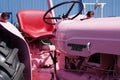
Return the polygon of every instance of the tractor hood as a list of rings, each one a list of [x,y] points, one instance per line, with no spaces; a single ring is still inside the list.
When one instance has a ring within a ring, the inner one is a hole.
[[[80,21],[82,20],[78,19],[80,20],[66,20],[62,21],[57,24],[56,23],[57,28],[56,35],[56,39],[55,39],[57,43],[56,44],[58,50],[64,53],[72,55],[77,55],[86,57],[91,55],[95,53],[104,53],[111,54],[120,55],[120,17],[112,17],[110,18],[93,18]]]

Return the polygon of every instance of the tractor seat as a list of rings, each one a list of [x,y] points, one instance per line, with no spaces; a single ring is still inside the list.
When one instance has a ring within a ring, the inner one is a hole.
[[[53,36],[54,26],[52,25],[47,24],[43,21],[43,17],[46,11],[42,10],[22,10],[17,13],[18,22],[20,26],[21,31],[27,35],[28,36],[34,38],[45,37],[49,38],[47,37],[53,37],[54,35]],[[53,15],[49,14],[48,17]],[[48,20],[51,21],[53,20]]]

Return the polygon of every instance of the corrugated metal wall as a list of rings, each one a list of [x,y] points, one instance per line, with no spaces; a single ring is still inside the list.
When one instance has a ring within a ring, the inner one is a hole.
[[[65,14],[65,11],[66,13],[69,9],[71,5],[72,4],[64,4],[66,5],[61,5],[61,6],[55,9],[55,12],[56,16],[59,16],[59,13],[61,15]],[[78,12],[80,8],[78,7],[80,7],[77,3],[72,10],[71,12],[71,16],[72,14],[76,14]],[[74,1],[72,0],[52,0],[54,1],[54,5],[55,5],[62,2],[69,1]],[[78,1],[82,2],[82,0],[75,0]],[[58,3],[58,1],[59,1],[59,2]]]
[[[18,10],[25,9],[40,9],[47,10],[48,8],[47,4],[47,0],[18,0],[20,1],[16,0],[0,0],[0,12],[5,12],[3,11],[7,12],[5,11],[10,12],[12,12],[12,16],[10,20],[12,23],[18,22],[17,21],[16,17],[16,13]],[[120,4],[120,0],[99,0],[99,2],[102,2],[107,4],[104,6],[103,15],[104,17],[115,16],[120,16],[120,11],[119,6]],[[53,0],[54,5],[64,1],[71,1],[69,0]],[[95,11],[96,15],[97,16],[98,16],[97,13],[98,15],[98,10],[94,10],[94,8],[95,7],[91,7],[89,6],[88,5],[87,10],[93,10]],[[87,2],[87,3],[91,2],[95,2],[97,0],[78,0],[80,1]],[[57,12],[56,10],[56,14],[60,12],[65,10],[67,7],[63,7],[65,8],[59,9]],[[79,9],[80,8],[76,9],[75,8],[74,12],[77,12]]]
[[[13,23],[17,22],[16,16],[16,12],[19,10],[24,9],[47,9],[47,3],[46,5],[47,1],[46,3],[47,0],[18,0],[20,1],[16,0],[0,0],[0,12],[12,12],[12,15],[10,21]]]
[[[24,9],[38,9],[47,10],[48,9],[47,0],[0,0],[0,12],[11,12],[12,13],[10,21],[13,23],[16,23],[17,21],[16,15],[17,11]],[[57,4],[64,1],[71,1],[69,0],[53,0],[53,4]],[[65,7],[61,9],[60,8],[59,12],[64,11],[65,8],[66,10],[66,7]],[[78,0],[80,1],[82,0]],[[56,13],[58,13],[57,11]]]
[[[104,6],[103,15],[105,17],[118,16],[120,16],[120,9],[119,8],[120,4],[120,0],[98,0],[98,2],[105,3],[107,4]],[[96,2],[96,0],[83,0],[83,4],[84,2],[87,3]],[[91,6],[87,7],[87,10],[93,10],[94,8],[92,6],[90,7]],[[96,11],[94,10],[96,13],[97,11],[96,9]]]

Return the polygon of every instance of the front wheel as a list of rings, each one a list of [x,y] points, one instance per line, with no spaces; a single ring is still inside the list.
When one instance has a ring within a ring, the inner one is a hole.
[[[0,41],[0,80],[24,80],[23,73],[24,67],[25,67],[23,63],[20,63],[20,62],[17,55],[18,55],[19,49],[17,48],[13,48],[13,49],[8,47],[6,43],[4,41]]]

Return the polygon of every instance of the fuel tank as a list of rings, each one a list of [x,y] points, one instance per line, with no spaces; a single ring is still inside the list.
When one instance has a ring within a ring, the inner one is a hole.
[[[61,52],[67,54],[73,55],[82,56],[86,57],[96,53],[102,53],[111,54],[120,55],[120,17],[111,17],[107,18],[95,18],[80,20],[81,19],[73,20],[63,20],[56,24],[57,29],[56,34],[56,40],[55,38],[57,49]]]

